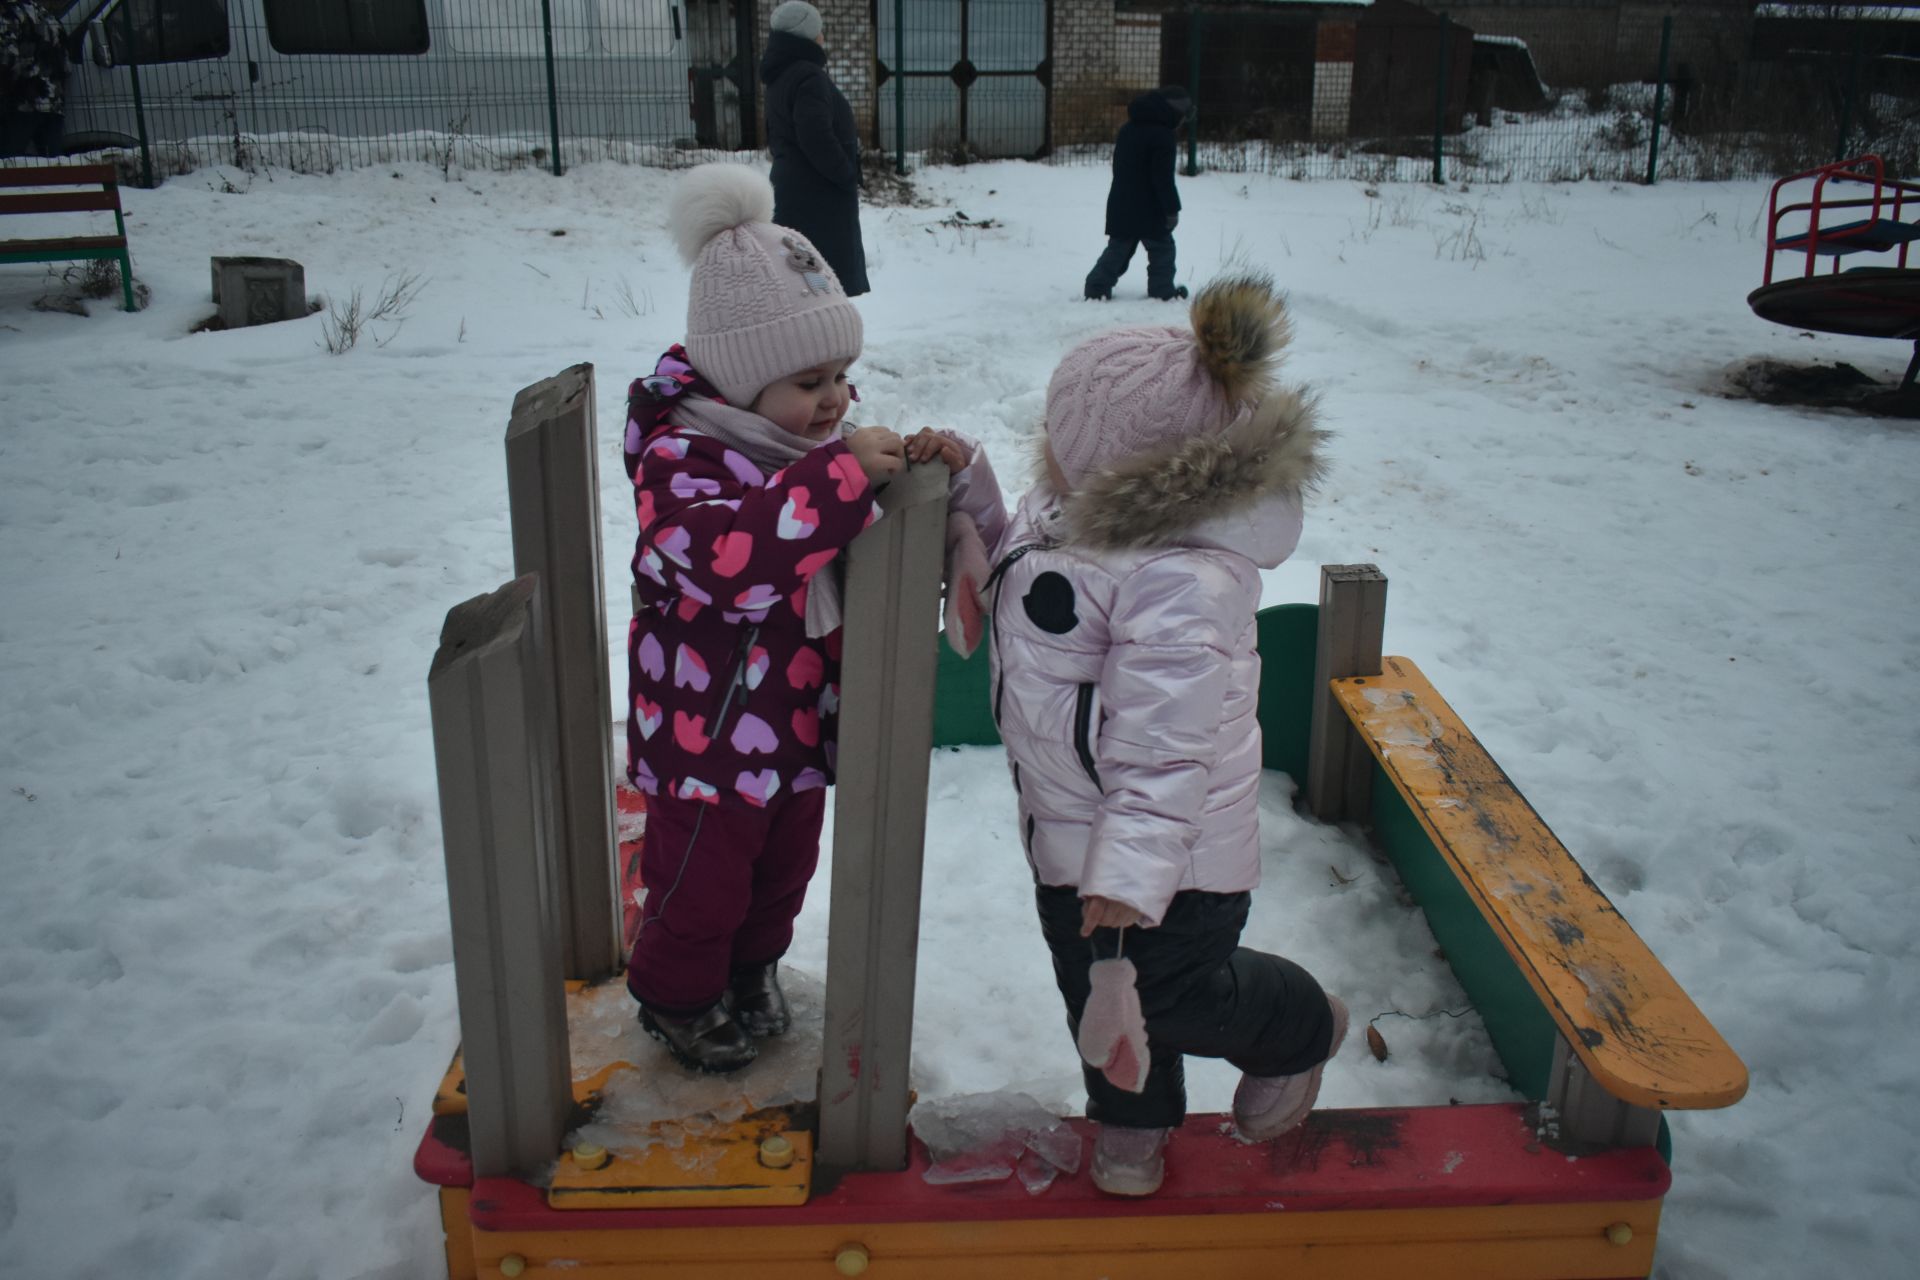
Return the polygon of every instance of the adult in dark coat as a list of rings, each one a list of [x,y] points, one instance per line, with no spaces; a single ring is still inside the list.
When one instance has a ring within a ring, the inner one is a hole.
[[[1112,161],[1112,178],[1106,208],[1105,232],[1109,242],[1085,281],[1084,294],[1089,299],[1110,299],[1114,287],[1127,269],[1137,247],[1144,245],[1147,252],[1148,295],[1158,299],[1185,298],[1187,289],[1175,286],[1175,245],[1173,235],[1181,206],[1174,182],[1178,129],[1191,111],[1191,101],[1184,89],[1172,85],[1141,94],[1130,103],[1128,122],[1118,131]]]
[[[772,157],[771,181],[775,192],[774,223],[800,231],[824,256],[850,298],[870,291],[859,222],[859,195],[862,179],[858,140],[851,106],[827,73],[819,12],[802,0],[788,0],[773,11],[770,32],[759,75],[765,87],[766,134]]]

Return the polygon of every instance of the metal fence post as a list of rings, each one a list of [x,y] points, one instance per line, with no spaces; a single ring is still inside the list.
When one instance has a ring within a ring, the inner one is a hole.
[[[546,706],[550,694],[534,577],[530,575],[456,606],[448,612],[428,677],[473,1162],[481,1178],[531,1171],[556,1157],[571,1105],[571,1074],[555,894],[551,866],[551,741]]]
[[[1672,24],[1672,18],[1669,14],[1663,20],[1658,72],[1653,110],[1649,156],[1646,181],[1646,185],[1655,185],[1662,113],[1664,107]]]
[[[903,176],[907,173],[904,158],[905,103],[904,94],[904,0],[894,0],[894,24],[895,30],[893,74],[895,86],[896,131],[895,161],[897,174]]]
[[[1835,158],[1836,162],[1847,158],[1852,112],[1858,85],[1858,72],[1863,40],[1862,24],[1856,21],[1848,65],[1847,80],[1843,98]]]
[[[117,12],[122,21],[123,37],[128,58],[127,66],[133,99],[138,140],[142,163],[142,180],[144,189],[151,189],[155,186],[151,151],[137,62],[134,50],[131,5],[122,5]]]
[[[1200,98],[1199,87],[1201,68],[1201,44],[1205,13],[1192,12],[1188,31],[1189,53],[1189,77],[1188,94],[1191,105],[1187,121],[1187,163],[1183,173],[1191,178],[1199,173],[1197,162],[1197,124]]]
[[[520,391],[515,399],[505,442],[515,574],[537,574],[541,584],[542,630],[548,641],[549,696],[556,720],[555,869],[562,933],[562,965],[568,978],[592,980],[619,970],[621,941],[615,880],[614,799],[605,593],[603,584],[593,366],[582,363]]]
[[[552,171],[555,177],[562,176],[563,170],[561,159],[551,4],[551,0],[541,0],[541,11],[545,68],[552,154]]]
[[[1322,566],[1305,802],[1308,811],[1325,822],[1361,818],[1368,810],[1373,764],[1369,750],[1347,720],[1329,688],[1332,679],[1380,674],[1387,580],[1374,564]]]
[[[906,1127],[928,769],[931,747],[940,567],[944,547],[948,472],[938,463],[917,465],[890,485],[879,499],[887,514],[851,544],[847,571],[840,718],[817,1159],[832,1170],[898,1170],[907,1163]]]
[[[1433,144],[1433,182],[1437,185],[1444,183],[1443,156],[1443,137],[1445,126],[1448,88],[1450,16],[1445,11],[1439,15],[1439,24],[1436,109]]]

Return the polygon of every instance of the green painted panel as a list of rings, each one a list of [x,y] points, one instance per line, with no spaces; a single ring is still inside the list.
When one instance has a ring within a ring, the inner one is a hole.
[[[933,736],[933,746],[998,745],[1001,741],[992,717],[990,682],[989,642],[983,642],[970,658],[962,658],[951,648],[942,632],[937,660]]]
[[[1545,1099],[1549,1085],[1557,1027],[1464,886],[1384,772],[1375,765],[1372,795],[1373,836],[1393,862],[1404,884],[1422,908],[1446,958],[1481,1017],[1514,1087],[1530,1099]]]
[[[1263,661],[1257,710],[1263,732],[1263,767],[1287,773],[1300,789],[1305,787],[1314,691],[1313,682],[1317,644],[1318,606],[1312,603],[1271,606],[1256,615],[1257,647]]]

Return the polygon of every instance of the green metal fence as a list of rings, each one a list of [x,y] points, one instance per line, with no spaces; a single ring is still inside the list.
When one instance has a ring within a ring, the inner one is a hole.
[[[858,36],[835,54],[835,74],[860,110],[868,141],[903,168],[997,156],[1104,165],[1129,96],[1168,82],[1187,86],[1198,114],[1184,145],[1187,168],[1374,180],[1653,180],[1775,175],[1872,149],[1903,175],[1920,169],[1920,0],[1865,6],[1706,0],[1660,8],[1598,0],[1465,0],[1447,7],[1332,0],[1112,0],[1111,10],[1073,0],[822,0],[832,34]],[[405,158],[463,167],[565,167],[599,158],[676,165],[761,144],[757,66],[769,4],[752,0],[69,0],[58,8],[74,54],[65,124],[68,152],[119,147],[155,177],[211,163],[320,171]]]

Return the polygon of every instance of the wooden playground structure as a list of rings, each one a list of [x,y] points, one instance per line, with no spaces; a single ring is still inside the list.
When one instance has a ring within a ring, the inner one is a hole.
[[[1265,764],[1303,780],[1302,803],[1319,819],[1365,824],[1419,904],[1525,1103],[1320,1111],[1273,1143],[1240,1144],[1223,1116],[1190,1117],[1160,1193],[1139,1201],[1101,1195],[1083,1170],[1033,1195],[1018,1181],[930,1185],[928,1151],[906,1124],[929,751],[936,745],[993,742],[984,653],[963,662],[935,639],[946,498],[945,466],[921,464],[881,495],[886,514],[849,551],[845,645],[843,698],[821,1060],[814,1101],[652,1128],[618,1144],[586,1143],[578,1134],[633,1064],[617,1062],[576,1079],[568,1023],[621,969],[592,369],[582,364],[520,393],[507,432],[516,580],[451,610],[429,673],[463,1045],[437,1095],[414,1169],[439,1191],[449,1277],[875,1277],[881,1280],[1053,1277],[1455,1277],[1474,1280],[1608,1280],[1649,1275],[1671,1170],[1666,1110],[1727,1107],[1745,1094],[1746,1068],[1411,661],[1381,654],[1387,580],[1371,565],[1324,567],[1319,603],[1273,607],[1259,615]]]

